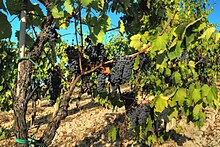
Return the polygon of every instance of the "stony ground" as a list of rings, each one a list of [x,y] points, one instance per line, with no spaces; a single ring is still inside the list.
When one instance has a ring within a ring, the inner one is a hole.
[[[120,121],[124,114],[125,109],[123,107],[117,110],[113,111],[111,109],[107,109],[95,103],[92,99],[87,96],[83,96],[80,105],[80,110],[75,109],[76,102],[72,102],[68,111],[69,115],[66,119],[62,121],[61,125],[57,131],[56,135],[51,145],[51,146],[64,147],[81,146],[85,147],[92,146],[96,147],[103,146],[138,146],[131,140],[126,140],[126,139],[121,142],[111,143],[113,142],[108,141],[108,129],[111,125],[122,126],[123,122],[124,121]],[[162,144],[158,144],[153,146],[172,147],[178,146],[189,147],[189,146],[196,147],[220,147],[220,111],[215,111],[207,108],[206,112],[207,116],[205,124],[200,130],[191,124],[186,124],[186,120],[184,119],[178,121],[174,120],[169,125],[169,129],[174,132],[178,132],[178,127],[181,126],[182,130],[175,134],[171,139],[172,140],[167,141]],[[47,105],[49,101],[45,100],[36,106],[38,111],[34,125],[30,126],[29,131],[29,135],[34,135],[35,139],[39,139],[43,131],[46,126],[46,122],[52,117],[54,111],[54,107],[50,107]],[[15,137],[12,130],[13,120],[12,111],[8,112],[0,112],[0,125],[7,133],[7,138],[0,141],[0,146],[13,146],[15,141]],[[29,108],[27,116],[28,124],[30,124],[30,117],[31,109]]]

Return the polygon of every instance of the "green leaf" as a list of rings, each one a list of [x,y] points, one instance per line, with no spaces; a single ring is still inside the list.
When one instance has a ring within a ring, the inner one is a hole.
[[[155,105],[155,112],[162,112],[168,105],[167,100],[162,98],[159,96],[156,98]]]
[[[0,92],[3,88],[3,86],[0,86]]]
[[[217,29],[215,27],[211,27],[207,29],[206,29],[204,33],[198,38],[200,39],[204,39],[204,38],[208,40],[215,31]]]
[[[108,131],[108,140],[110,140],[115,141],[117,136],[117,131],[115,126],[111,126]]]
[[[123,21],[119,21],[119,30],[121,34],[123,34],[125,29],[125,27]]]
[[[195,67],[195,62],[193,61],[189,61],[188,65],[189,65],[190,68],[194,69]]]
[[[73,5],[72,7],[73,3],[72,5],[71,0],[65,0],[64,5],[65,8],[67,12],[71,15],[73,11]]]
[[[197,104],[199,105],[195,105],[195,107],[193,109],[193,116],[196,121],[198,119],[198,115],[200,111],[201,111],[203,107],[202,104]]]
[[[1,18],[0,25],[0,39],[10,38],[12,33],[12,29],[11,25],[8,21],[6,15],[4,15],[1,11],[0,14],[0,20]]]
[[[220,39],[220,32],[216,34],[216,37],[215,42],[217,43]]]
[[[81,0],[81,2],[84,6],[88,6],[93,0]]]
[[[175,83],[179,84],[177,83],[181,83],[181,74],[177,71],[175,72],[174,72],[172,76],[175,82]]]
[[[201,96],[200,89],[194,89],[192,95],[194,102],[197,103],[201,98]]]
[[[134,67],[133,69],[135,70],[139,69],[140,57],[138,56],[135,58]]]
[[[64,12],[63,11],[59,11],[56,5],[54,5],[53,7],[52,5],[51,11],[54,18],[60,18],[64,17]]]
[[[143,44],[141,41],[141,35],[139,34],[138,34],[131,36],[130,40],[131,38],[130,46],[138,50],[140,50],[142,48]]]
[[[178,116],[178,111],[176,107],[174,108],[173,108],[172,112],[168,115],[168,119],[171,120],[173,118],[177,118]]]
[[[203,85],[201,89],[202,91],[202,97],[206,97],[211,89],[206,83],[205,85]]]
[[[179,105],[182,106],[185,100],[186,96],[186,89],[182,88],[179,88],[174,96],[173,100],[178,102]]]
[[[167,34],[166,33],[161,36],[158,36],[152,43],[151,53],[152,52],[159,51],[159,54],[163,53],[167,48],[166,46],[168,42],[169,38]]]

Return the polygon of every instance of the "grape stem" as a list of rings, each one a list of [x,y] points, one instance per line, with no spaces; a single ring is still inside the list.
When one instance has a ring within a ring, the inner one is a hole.
[[[166,24],[160,34],[160,36],[162,36],[166,30],[168,26],[174,18],[177,12],[177,9],[180,4],[180,0],[179,0],[177,5],[176,6],[174,11],[172,15],[168,20]]]

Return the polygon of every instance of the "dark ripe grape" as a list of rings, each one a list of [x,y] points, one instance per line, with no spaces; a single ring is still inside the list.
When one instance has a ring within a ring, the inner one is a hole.
[[[147,62],[147,58],[146,58],[145,54],[141,54],[140,56],[139,54],[140,60],[140,64],[139,65],[140,67],[144,67]]]
[[[77,73],[79,72],[79,66],[77,61],[74,60],[70,62],[68,66],[68,69],[70,74]]]
[[[58,36],[58,34],[56,30],[52,28],[48,28],[46,31],[47,36],[49,41],[56,41],[56,40]]]
[[[102,92],[105,88],[105,81],[107,76],[105,74],[99,73],[98,76],[98,81],[97,90],[98,92]]]
[[[49,89],[50,96],[50,100],[52,100],[55,104],[55,102],[57,98],[60,94],[61,90],[61,80],[59,70],[51,70],[50,69],[49,74],[47,82]]]
[[[99,42],[97,46],[92,46],[91,43],[90,43],[85,50],[85,54],[88,55],[90,60],[93,64],[93,65],[97,65],[99,63],[103,62],[103,61],[105,58],[105,52],[104,45],[100,43]]]
[[[122,77],[122,83],[124,83],[128,80],[129,80],[132,74],[132,70],[133,68],[134,62],[131,58],[127,58],[127,60],[124,66]]]
[[[146,106],[148,105],[146,105],[142,104],[144,105],[139,105],[127,111],[127,116],[129,117],[132,128],[131,126],[132,130],[133,129],[138,125],[142,125],[146,123],[147,116],[148,117],[150,117],[150,111],[148,107]]]
[[[131,58],[123,57],[118,60],[117,61],[111,70],[111,84],[115,85],[119,85],[125,83],[130,77],[132,73],[133,64],[134,64],[133,60]]]

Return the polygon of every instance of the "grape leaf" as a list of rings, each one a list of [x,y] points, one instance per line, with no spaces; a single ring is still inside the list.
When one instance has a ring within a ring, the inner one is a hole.
[[[4,15],[1,11],[0,13],[0,20],[1,18],[0,25],[0,39],[9,38],[10,38],[12,33],[12,29],[11,25],[8,21],[6,15]]]
[[[220,32],[216,34],[216,37],[215,42],[218,42],[220,39]]]
[[[161,53],[162,53],[166,50],[166,46],[168,42],[169,37],[168,36],[166,33],[161,36],[158,36],[152,43],[152,47],[151,51],[153,52],[158,51]]]
[[[141,41],[141,35],[139,34],[135,34],[137,35],[133,35],[130,39],[131,39],[130,46],[138,50],[140,50],[143,45],[143,43]]]
[[[175,72],[174,72],[172,76],[174,79],[175,83],[181,83],[181,74],[177,71]]]
[[[64,17],[64,12],[63,11],[59,11],[57,7],[58,6],[53,5],[55,6],[52,6],[51,10],[52,14],[54,17],[55,18],[60,18]]]
[[[201,98],[201,96],[200,89],[194,89],[192,93],[192,96],[195,103],[197,103]]]
[[[132,69],[137,70],[139,68],[140,58],[138,55],[135,59],[134,66],[134,68]]]
[[[201,104],[195,105],[195,107],[193,109],[193,116],[196,121],[198,119],[198,115],[199,113],[202,109],[203,108],[202,103]]]
[[[119,21],[119,30],[121,34],[123,34],[125,29],[124,23],[121,21]]]
[[[178,102],[180,106],[182,106],[184,101],[185,101],[186,95],[186,89],[182,88],[179,88],[174,96],[173,100]]]
[[[71,15],[73,11],[73,5],[72,7],[73,3],[72,5],[71,0],[65,0],[64,5],[65,8],[67,12]]]
[[[111,126],[108,131],[108,140],[110,140],[115,141],[117,136],[117,131],[115,126]]]
[[[203,85],[201,89],[202,91],[202,97],[206,97],[211,89],[206,83],[205,85]]]
[[[93,0],[81,0],[81,2],[84,6],[88,6]]]
[[[162,112],[168,105],[167,100],[162,98],[159,96],[158,96],[155,102],[155,112]]]
[[[204,33],[198,38],[200,39],[204,39],[204,38],[208,40],[215,31],[217,29],[215,27],[211,27],[207,29],[206,29]]]

